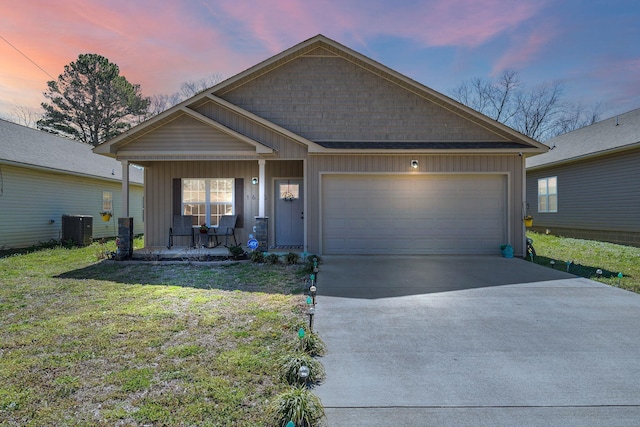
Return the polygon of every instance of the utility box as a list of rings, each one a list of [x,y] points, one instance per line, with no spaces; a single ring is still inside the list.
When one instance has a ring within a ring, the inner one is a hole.
[[[93,217],[86,215],[62,215],[62,235],[61,239],[63,243],[69,241],[73,241],[74,244],[80,246],[86,246],[91,244],[92,239]]]

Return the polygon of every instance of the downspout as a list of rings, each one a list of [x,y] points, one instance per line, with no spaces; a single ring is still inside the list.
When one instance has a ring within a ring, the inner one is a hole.
[[[527,253],[526,246],[526,229],[524,221],[524,217],[527,215],[526,208],[527,204],[526,183],[526,158],[523,154],[521,157],[520,155],[522,166],[521,164],[522,174],[522,196],[523,198],[521,207],[520,224],[521,236],[522,240],[521,244],[521,248],[523,256],[526,260]]]

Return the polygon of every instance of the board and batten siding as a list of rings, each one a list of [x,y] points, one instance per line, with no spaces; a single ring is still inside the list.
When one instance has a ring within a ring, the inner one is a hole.
[[[183,178],[226,178],[243,179],[243,195],[234,194],[235,198],[242,197],[242,212],[235,213],[242,216],[241,227],[236,229],[236,237],[239,244],[246,244],[255,224],[255,217],[258,216],[259,186],[250,184],[252,177],[257,177],[259,173],[258,160],[237,161],[231,160],[221,160],[219,161],[169,161],[147,162],[145,170],[145,196],[147,212],[154,212],[147,216],[148,220],[145,224],[145,246],[149,248],[155,247],[160,248],[167,245],[173,212],[173,203],[172,184],[174,179]],[[267,216],[273,217],[273,197],[274,179],[279,178],[301,178],[303,174],[303,161],[268,160],[265,167],[267,200],[265,208]],[[174,241],[176,246],[188,246],[188,238],[175,237]],[[273,227],[270,227],[270,234],[269,241],[273,242]]]
[[[507,175],[507,231],[509,242],[514,248],[516,255],[522,256],[524,251],[523,200],[523,173],[524,163],[523,158],[516,155],[422,155],[350,156],[314,155],[309,158],[307,169],[307,178],[308,194],[319,195],[322,175],[328,173],[360,173],[429,174],[469,174],[498,173]],[[316,252],[320,251],[321,205],[319,196],[307,197],[309,252]],[[410,167],[411,160],[418,160],[419,166],[416,170]]]
[[[640,149],[608,155],[576,162],[567,163],[553,167],[539,168],[527,171],[527,201],[529,205],[529,212],[534,216],[534,229],[543,231],[548,228],[554,234],[554,229],[573,230],[583,230],[607,232],[640,233]],[[558,211],[554,213],[538,212],[538,179],[557,176],[558,194]],[[607,233],[595,234],[582,234],[574,237],[596,238],[600,236],[604,240],[612,240],[605,238]]]
[[[110,237],[117,235],[117,218],[121,213],[122,188],[121,183],[91,178],[7,165],[2,165],[2,195],[0,195],[0,249],[27,247],[52,240],[61,240],[62,215],[89,215],[93,217],[93,238]],[[143,234],[142,212],[143,208],[143,189],[141,185],[130,185],[130,213],[134,218],[134,234]],[[99,213],[102,209],[103,191],[111,191],[113,195],[114,216],[107,222],[102,221]]]

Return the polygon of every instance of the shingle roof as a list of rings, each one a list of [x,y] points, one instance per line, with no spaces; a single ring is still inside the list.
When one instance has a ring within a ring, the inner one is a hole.
[[[401,149],[405,150],[414,149],[432,149],[436,150],[441,149],[445,150],[458,149],[519,149],[530,148],[530,146],[523,143],[495,141],[483,142],[430,142],[408,141],[366,141],[362,142],[350,141],[346,142],[326,141],[314,141],[319,145],[326,148],[337,149]]]
[[[88,176],[117,181],[122,181],[122,167],[119,161],[93,153],[91,145],[68,139],[13,123],[0,119],[0,163],[7,162],[24,165],[26,167],[34,167],[47,169],[55,171]],[[143,184],[143,171],[137,168],[130,168],[129,177],[130,182]]]
[[[548,140],[546,144],[550,146],[550,150],[546,153],[527,158],[526,165],[528,169],[558,163],[575,160],[584,157],[590,157],[608,153],[613,150],[618,150],[640,145],[640,109],[637,109],[593,124]]]

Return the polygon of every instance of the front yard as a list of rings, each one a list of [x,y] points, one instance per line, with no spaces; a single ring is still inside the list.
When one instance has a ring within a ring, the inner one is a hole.
[[[254,426],[269,425],[268,402],[287,386],[278,375],[278,358],[296,343],[298,328],[304,323],[302,290],[304,273],[296,267],[276,266],[265,267],[249,263],[226,264],[221,266],[122,264],[96,262],[96,253],[103,249],[95,244],[91,247],[71,249],[55,248],[0,259],[0,426],[80,425],[167,425]]]

